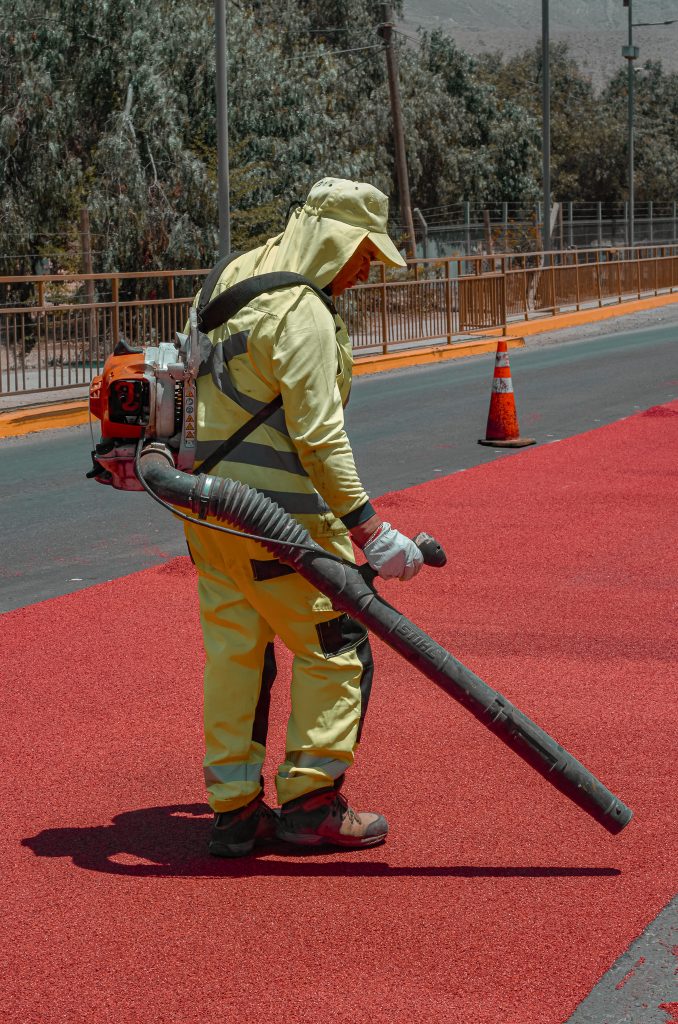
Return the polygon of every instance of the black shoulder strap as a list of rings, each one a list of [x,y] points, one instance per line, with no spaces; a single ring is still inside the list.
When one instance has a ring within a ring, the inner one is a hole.
[[[243,253],[237,251],[222,258],[212,269],[205,279],[199,297],[197,307],[198,311],[204,309],[210,301],[214,290],[220,278],[227,266]]]
[[[312,282],[301,275],[289,272],[274,272],[245,279],[222,292],[213,300],[203,306],[202,301],[203,291],[198,306],[198,319],[199,327],[204,333],[208,333],[229,320],[241,309],[262,293],[286,287],[304,285],[310,287],[318,296],[332,314],[336,316],[336,310],[330,297]],[[212,275],[211,273],[203,288],[204,292]],[[211,289],[217,284],[215,280]]]
[[[263,407],[235,432],[209,456],[203,461],[196,472],[208,474],[228,454],[262,423],[282,406],[282,397],[279,393],[273,400]]]

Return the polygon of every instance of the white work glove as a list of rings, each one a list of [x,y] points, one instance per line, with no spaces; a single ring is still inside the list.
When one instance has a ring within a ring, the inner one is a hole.
[[[370,566],[384,579],[398,578],[402,581],[410,580],[418,573],[423,564],[423,554],[413,541],[395,529],[388,523],[384,521],[363,547],[363,552]]]

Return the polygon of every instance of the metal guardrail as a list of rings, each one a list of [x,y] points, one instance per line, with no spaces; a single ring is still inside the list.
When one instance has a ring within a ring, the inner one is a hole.
[[[549,314],[554,315],[563,310],[579,310],[589,307],[622,302],[678,289],[678,245],[658,247],[570,250],[549,254],[545,261],[542,254],[514,254],[501,257],[506,281],[506,320],[528,319]]]
[[[448,260],[426,261],[410,261],[407,272],[387,272],[383,264],[374,264],[370,281],[346,291],[335,303],[339,313],[346,322],[356,354],[378,351],[386,353],[396,348],[430,340],[443,340],[449,343],[462,331],[458,313],[458,282],[454,273],[458,261]]]
[[[69,390],[87,385],[93,376],[100,372],[107,357],[121,338],[134,346],[169,340],[185,325],[191,303],[206,270],[183,270],[136,274],[109,274],[0,277],[0,393],[29,394],[46,390]]]
[[[347,324],[356,354],[388,351],[427,342],[451,344],[466,332],[505,327],[508,321],[553,315],[564,309],[578,310],[678,289],[678,245],[627,249],[566,250],[549,253],[516,253],[410,261],[407,270],[387,271],[383,264],[374,264],[369,282],[347,290],[336,303]],[[171,340],[187,321],[188,309],[206,271],[197,269],[136,274],[109,274],[0,277],[0,394],[23,394],[80,388],[101,370],[105,359],[122,337],[134,346]]]

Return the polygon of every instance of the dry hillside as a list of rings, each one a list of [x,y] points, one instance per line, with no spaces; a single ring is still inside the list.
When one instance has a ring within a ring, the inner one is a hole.
[[[541,41],[542,0],[404,0],[405,17],[400,29],[414,35],[418,26],[428,29],[439,28],[452,35],[460,47],[470,52],[497,51],[510,55],[532,46]],[[550,27],[552,41],[567,41],[583,69],[598,88],[618,68],[625,65],[620,49],[627,41],[628,13],[621,0],[553,0],[550,4]],[[666,70],[678,70],[678,0],[633,0],[633,22],[661,22],[675,18],[676,24],[634,28],[634,43],[640,47],[640,66],[648,58],[661,60]]]

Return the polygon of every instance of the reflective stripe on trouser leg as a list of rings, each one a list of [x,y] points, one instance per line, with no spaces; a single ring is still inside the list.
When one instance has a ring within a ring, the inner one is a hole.
[[[206,657],[204,681],[205,776],[210,806],[216,811],[234,810],[252,800],[260,790],[260,777],[264,758],[270,691],[275,675],[271,628],[243,596],[236,584],[220,574],[200,572],[198,585],[201,621]]]
[[[294,659],[292,689],[292,714],[288,725],[286,761],[279,768],[276,783],[279,802],[284,803],[314,790],[331,786],[352,764],[367,705],[373,670],[371,651],[367,637],[363,636],[361,642],[353,649],[332,657],[317,657],[312,654],[298,655]]]
[[[365,629],[346,616],[338,616],[329,599],[296,573],[269,578],[255,578],[251,559],[260,559],[267,554],[256,543],[192,529],[187,530],[196,563],[204,580],[224,580],[230,584],[229,601],[237,599],[234,612],[219,607],[217,618],[225,620],[234,643],[232,650],[225,638],[221,649],[223,662],[220,678],[241,675],[244,661],[251,665],[252,654],[244,656],[241,649],[249,633],[267,623],[270,632],[257,649],[262,651],[275,633],[295,655],[291,688],[292,713],[288,725],[286,751],[296,757],[304,753],[306,763],[297,765],[287,757],[276,780],[279,800],[284,802],[330,784],[352,764],[373,667]],[[348,534],[336,532],[331,536],[318,536],[318,540],[331,552],[354,562],[353,550]],[[234,696],[229,708],[228,696],[221,701],[222,714],[227,717],[226,725],[238,715],[242,701],[235,682],[221,692]],[[208,718],[206,714],[206,735],[208,754],[211,746]],[[205,632],[206,649],[213,633]],[[239,631],[231,628],[231,620],[237,621]],[[309,765],[306,758],[313,758],[315,766]]]

